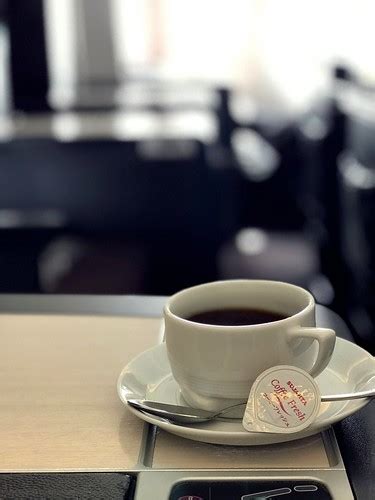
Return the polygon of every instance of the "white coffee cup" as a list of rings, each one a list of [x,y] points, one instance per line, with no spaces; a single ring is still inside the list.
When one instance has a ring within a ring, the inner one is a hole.
[[[322,372],[330,360],[335,344],[335,332],[329,329],[316,327],[315,318],[315,302],[313,296],[307,291],[295,285],[273,281],[251,280],[233,280],[208,283],[183,290],[172,296],[168,301],[164,310],[166,347],[173,375],[180,387],[182,395],[186,403],[194,407],[210,410],[215,410],[247,399],[253,382],[262,371],[277,365],[292,365],[303,369],[314,376]],[[202,312],[230,308],[249,308],[282,314],[286,319],[261,324],[234,326],[212,325],[195,322],[187,319],[195,314]]]

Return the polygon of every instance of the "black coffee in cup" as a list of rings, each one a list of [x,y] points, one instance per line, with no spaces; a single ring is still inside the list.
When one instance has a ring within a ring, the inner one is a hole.
[[[224,309],[219,309],[204,311],[193,315],[187,318],[189,320],[198,323],[212,325],[234,326],[249,325],[256,325],[278,321],[286,318],[289,316],[271,311],[251,308],[228,308]]]

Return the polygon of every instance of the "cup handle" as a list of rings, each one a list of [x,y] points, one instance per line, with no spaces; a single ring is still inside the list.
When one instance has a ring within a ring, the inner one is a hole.
[[[307,338],[318,341],[319,347],[318,354],[313,366],[309,372],[312,377],[315,377],[325,369],[329,362],[335,346],[336,335],[334,330],[326,328],[310,327],[297,327],[290,331],[290,340],[294,339],[297,337]]]

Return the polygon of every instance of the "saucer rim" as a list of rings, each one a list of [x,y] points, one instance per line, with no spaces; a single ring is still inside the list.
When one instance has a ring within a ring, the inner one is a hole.
[[[122,370],[117,381],[117,392],[121,401],[134,415],[150,424],[155,425],[167,431],[182,437],[202,442],[207,442],[219,444],[220,435],[226,438],[221,444],[230,444],[230,439],[237,441],[234,445],[241,445],[240,441],[244,440],[243,446],[254,446],[258,443],[247,442],[251,435],[254,439],[264,437],[264,433],[248,433],[243,429],[227,431],[207,428],[211,423],[207,422],[203,424],[186,425],[173,423],[153,415],[141,412],[128,404],[126,396],[123,392],[122,387],[122,381],[126,373],[129,373],[129,366],[152,351],[161,350],[166,348],[165,342],[161,342],[135,356]],[[266,443],[259,443],[260,445],[275,444],[300,439],[322,432],[334,424],[342,420],[355,413],[364,407],[370,402],[371,398],[365,398],[361,399],[353,400],[348,403],[344,401],[338,401],[330,404],[338,404],[345,405],[339,413],[335,413],[319,424],[314,426],[315,422],[309,427],[297,433],[291,434],[269,434],[270,441]],[[337,337],[336,341],[352,349],[359,351],[368,358],[374,360],[373,356],[363,348],[352,342],[343,338]],[[189,437],[178,432],[178,429],[185,429],[189,432]],[[329,369],[330,362],[323,372]],[[174,377],[169,369],[169,376]],[[275,442],[271,436],[278,438]],[[199,426],[205,425],[204,430]],[[328,404],[323,402],[320,404]]]

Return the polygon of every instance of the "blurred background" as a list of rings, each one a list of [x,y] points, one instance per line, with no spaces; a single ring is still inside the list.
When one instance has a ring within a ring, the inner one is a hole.
[[[371,0],[301,2],[296,0],[179,0],[0,0],[0,293],[170,294],[184,287],[215,279],[256,278],[285,280],[308,288],[319,302],[336,310],[349,322],[359,342],[372,349],[375,315],[375,226],[375,62],[373,58],[375,3]]]

